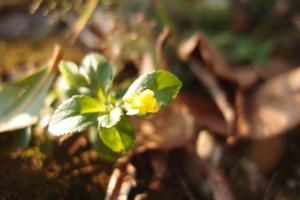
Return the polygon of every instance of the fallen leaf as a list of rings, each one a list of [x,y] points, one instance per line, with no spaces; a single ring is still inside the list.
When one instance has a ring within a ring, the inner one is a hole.
[[[204,35],[200,33],[196,33],[196,34],[181,44],[178,50],[179,57],[184,61],[188,62],[192,72],[193,72],[198,79],[206,88],[222,113],[227,123],[226,129],[227,133],[231,133],[234,131],[235,115],[234,109],[228,100],[227,94],[221,86],[218,80],[218,77],[229,81],[233,83],[237,83],[237,80],[234,74],[226,64],[215,48],[211,45]]]
[[[198,32],[188,39],[183,41],[179,46],[178,51],[178,55],[181,60],[188,62],[193,55],[198,56],[197,58],[199,62],[214,73],[217,77],[238,85],[240,88],[247,89],[254,85],[258,80],[259,77],[256,71],[251,67],[240,67],[237,69],[230,68],[222,57],[218,51],[207,39],[204,34]]]
[[[229,102],[227,98],[227,95],[223,89],[218,82],[215,76],[198,62],[193,60],[190,65],[191,69],[195,74],[195,75],[203,84],[207,89],[215,102],[222,113],[227,123],[227,125],[226,130],[228,134],[233,132],[234,128],[235,118],[235,114],[234,110],[232,106]]]
[[[191,54],[195,52],[196,53],[200,56],[200,59],[206,67],[210,68],[216,75],[229,81],[236,82],[236,78],[219,53],[209,42],[203,34],[198,32],[199,33],[196,33],[190,38],[185,41],[183,41],[179,47],[178,52],[179,57],[184,61],[188,61],[190,58]]]
[[[208,99],[200,96],[184,92],[186,93],[180,93],[176,99],[175,101],[176,101],[179,106],[182,105],[187,107],[190,113],[194,119],[195,126],[197,130],[204,129],[202,128],[207,129],[213,131],[214,133],[218,133],[222,135],[226,135],[226,122],[218,108],[215,104]]]
[[[260,73],[252,67],[248,66],[240,66],[233,69],[232,70],[233,73],[237,80],[239,84],[239,88],[243,90],[245,90],[249,89],[257,83],[260,78]]]
[[[249,137],[257,139],[261,139],[275,136],[283,133],[291,129],[296,127],[300,122],[300,95],[299,91],[300,87],[300,67],[292,70],[286,73],[281,74],[272,78],[259,87],[248,99],[249,100],[248,113],[251,129],[248,134]]]
[[[0,100],[1,104],[0,111],[0,132],[10,131],[27,127],[37,123],[39,111],[49,88],[54,78],[55,74],[55,69],[59,60],[61,56],[61,48],[55,48],[53,56],[51,63],[48,68],[42,69],[22,79],[12,83],[5,85],[0,91]]]
[[[50,85],[54,77],[54,74],[48,74],[48,71],[45,67],[44,69],[33,74],[19,81],[10,84],[3,88],[0,92],[0,100],[1,104],[0,113],[0,132],[9,131],[24,128],[32,125],[36,123],[38,119],[38,112]]]
[[[144,151],[147,149],[158,149],[167,150],[178,147],[183,146],[192,138],[194,131],[194,119],[190,113],[190,109],[186,105],[177,103],[176,99],[171,105],[150,118],[145,119],[137,118],[133,118],[133,122],[137,135],[136,147],[137,151]]]

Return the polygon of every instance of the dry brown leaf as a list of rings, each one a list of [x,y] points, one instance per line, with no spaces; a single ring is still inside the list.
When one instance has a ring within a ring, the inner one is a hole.
[[[299,125],[300,121],[300,67],[299,67],[286,73],[277,76],[269,80],[258,88],[254,93],[249,99],[249,105],[248,109],[251,128],[250,132],[248,133],[249,137],[259,139],[267,138],[276,136],[285,132]]]
[[[197,54],[199,53],[200,58],[204,65],[210,68],[214,73],[216,75],[226,80],[236,82],[236,78],[226,63],[220,55],[218,51],[213,47],[202,33],[197,33],[187,40],[182,42],[183,43],[179,46],[178,53],[179,57],[184,61],[189,61],[190,57],[191,57],[192,53],[196,52]]]
[[[178,51],[178,55],[181,60],[188,62],[193,54],[200,56],[199,59],[203,65],[210,69],[213,73],[215,75],[218,77],[233,83],[236,83],[239,87],[243,89],[247,89],[254,85],[257,81],[259,77],[256,71],[251,67],[246,67],[235,69],[235,70],[229,67],[221,56],[217,49],[213,47],[205,36],[201,33],[196,33],[190,38],[182,42],[179,47]]]
[[[219,134],[225,136],[227,132],[226,131],[227,126],[222,114],[218,109],[217,106],[208,99],[188,93],[180,93],[172,105],[155,115],[147,119],[133,118],[133,123],[137,132],[137,143],[136,152],[142,152],[149,149],[156,149],[167,150],[185,145],[189,142],[196,130],[205,128]]]
[[[204,128],[220,134],[225,135],[226,133],[226,123],[223,117],[222,118],[222,113],[218,110],[217,106],[208,99],[205,98],[200,96],[195,95],[188,93],[182,93],[177,97],[176,101],[180,105],[185,105],[189,108],[190,112],[194,119],[195,123],[197,129]]]
[[[134,125],[137,132],[137,140],[136,151],[140,152],[149,149],[156,149],[167,150],[178,147],[186,145],[193,135],[194,131],[194,119],[190,112],[190,110],[185,104],[179,104],[176,100],[173,104],[155,115],[147,119],[133,118]]]
[[[192,60],[190,65],[191,69],[195,74],[198,79],[202,82],[209,92],[215,102],[222,113],[227,123],[227,125],[226,129],[227,133],[232,133],[234,128],[235,118],[235,114],[234,110],[228,100],[225,92],[218,82],[216,78],[212,73],[212,72],[208,70],[199,63],[199,62]]]
[[[259,71],[258,73],[253,67],[247,66],[240,66],[232,70],[233,73],[237,80],[239,84],[239,88],[243,90],[249,89],[250,88],[255,85],[258,81],[260,77]]]
[[[250,133],[250,127],[251,125],[246,116],[244,97],[244,91],[252,87],[256,84],[260,77],[258,72],[251,67],[236,68],[238,69],[229,68],[218,52],[209,42],[204,35],[200,33],[196,33],[194,36],[183,42],[178,49],[178,55],[183,61],[188,62],[192,70],[201,83],[205,86],[224,117],[227,125],[223,130],[217,130],[220,132],[235,133],[237,128],[238,135],[244,136]],[[228,81],[234,88],[239,89],[235,92],[236,94],[235,105],[230,103],[228,97],[229,95],[220,84],[219,79]]]
[[[180,45],[178,53],[180,58],[185,61],[189,63],[191,69],[200,82],[206,87],[213,99],[222,113],[226,121],[227,125],[226,129],[225,129],[227,133],[232,133],[234,129],[235,119],[235,114],[234,110],[228,100],[226,93],[221,86],[218,81],[218,77],[222,78],[231,82],[236,82],[237,80],[234,74],[226,64],[217,51],[208,41],[202,33],[196,33],[195,35]]]
[[[248,152],[249,156],[254,163],[258,166],[261,171],[268,173],[273,171],[274,169],[282,159],[285,154],[286,146],[286,139],[283,135],[278,137],[274,137],[267,139],[255,141],[252,142],[248,150]]]

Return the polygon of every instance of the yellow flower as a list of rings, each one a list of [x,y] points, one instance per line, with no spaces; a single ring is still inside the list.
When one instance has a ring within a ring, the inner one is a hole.
[[[158,111],[159,107],[153,91],[149,89],[147,89],[142,92],[138,94],[137,94],[130,98],[126,100],[125,108],[128,110],[127,114],[131,115],[140,113],[141,114],[150,113],[154,113]]]

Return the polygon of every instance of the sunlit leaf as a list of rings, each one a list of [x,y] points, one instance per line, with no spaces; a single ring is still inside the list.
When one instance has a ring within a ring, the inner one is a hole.
[[[10,131],[27,127],[32,125],[36,123],[38,119],[38,114],[44,99],[49,87],[52,82],[54,77],[54,73],[49,73],[47,69],[42,69],[18,81],[9,84],[3,87],[0,91],[0,132]]]
[[[98,117],[99,126],[106,128],[110,128],[117,124],[121,119],[121,117],[123,114],[122,110],[119,108],[118,107],[114,108],[114,109],[110,111],[111,112],[102,116]]]
[[[123,100],[127,101],[129,99],[133,99],[133,102],[137,96],[137,95],[142,94],[147,90],[155,92],[154,93],[154,97],[157,102],[159,109],[161,109],[168,105],[177,95],[182,85],[181,81],[174,75],[172,73],[165,71],[161,70],[153,72],[144,74],[132,83],[123,97]],[[148,94],[149,98],[145,98],[145,102],[140,102],[146,104],[147,102],[153,104],[153,108],[155,107],[154,101]]]
[[[62,103],[57,109],[52,117],[50,121],[48,130],[52,135],[59,136],[72,133],[81,132],[87,128],[93,125],[97,124],[97,118],[101,112],[105,112],[105,108],[104,104],[95,99],[88,96],[80,95],[76,95]]]
[[[92,127],[89,132],[89,140],[94,146],[99,156],[102,160],[113,162],[117,160],[123,154],[112,151],[107,145],[106,146],[100,138],[99,133],[97,129],[98,128]]]
[[[135,141],[135,137],[134,130],[130,122],[124,115],[119,122],[114,126],[110,128],[99,127],[99,132],[100,138],[107,147],[113,151],[117,153],[123,153],[128,151],[132,149]]]
[[[80,72],[78,67],[75,63],[68,61],[61,61],[59,65],[59,68],[60,72],[70,87],[76,88],[80,87],[87,86],[87,82],[85,78]]]
[[[98,96],[103,97],[103,96],[110,85],[112,81],[113,74],[112,69],[110,65],[102,55],[95,53],[90,53],[83,59],[82,66],[86,73],[89,79],[90,85],[93,92]]]

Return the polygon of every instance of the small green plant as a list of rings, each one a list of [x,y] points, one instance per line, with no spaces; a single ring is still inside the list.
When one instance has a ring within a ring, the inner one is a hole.
[[[168,105],[177,95],[182,85],[181,81],[174,75],[167,71],[160,70],[144,74],[137,78],[129,87],[124,95],[114,95],[118,92],[112,89],[113,78],[114,76],[113,69],[103,56],[96,53],[90,53],[84,58],[80,68],[75,63],[68,61],[61,61],[59,68],[62,75],[72,90],[77,94],[66,100],[56,109],[50,121],[48,131],[53,135],[58,136],[83,132],[83,131],[92,126],[97,127],[97,132],[100,139],[98,144],[100,151],[109,151],[110,154],[121,155],[132,149],[134,145],[135,137],[133,126],[127,116],[129,115],[148,116],[159,111]]]

